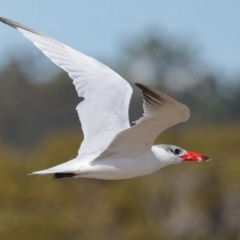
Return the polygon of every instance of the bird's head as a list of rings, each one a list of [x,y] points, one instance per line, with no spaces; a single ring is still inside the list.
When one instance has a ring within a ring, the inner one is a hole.
[[[179,147],[172,145],[168,145],[163,144],[159,145],[154,145],[152,148],[152,150],[155,155],[160,162],[164,164],[162,165],[168,165],[183,162],[202,162],[202,161],[206,162],[211,160],[210,158],[200,153],[195,152],[191,151],[187,151]]]

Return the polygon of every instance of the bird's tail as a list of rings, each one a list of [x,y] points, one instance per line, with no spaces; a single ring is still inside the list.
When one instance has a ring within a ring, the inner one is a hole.
[[[78,162],[74,159],[69,161],[53,167],[43,170],[33,172],[27,175],[35,175],[35,174],[39,175],[54,174],[54,178],[71,177],[75,176],[77,174],[73,173],[76,172],[79,168],[79,164],[77,164]]]

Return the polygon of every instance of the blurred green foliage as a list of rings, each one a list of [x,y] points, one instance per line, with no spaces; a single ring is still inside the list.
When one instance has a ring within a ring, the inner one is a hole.
[[[231,126],[225,125],[179,128],[165,133],[156,142],[175,144],[190,150],[198,150],[212,157],[213,161],[206,163],[183,163],[165,168],[154,174],[139,178],[120,181],[109,181],[89,179],[69,179],[53,180],[51,176],[26,176],[29,172],[46,168],[73,158],[81,140],[76,131],[54,132],[44,139],[38,147],[29,151],[21,151],[11,146],[0,144],[0,191],[1,195],[0,202],[1,209],[0,220],[0,239],[99,239],[160,239],[164,240],[201,239],[207,240],[232,239],[240,239],[240,163],[239,159],[240,151],[238,145],[240,141],[240,125],[236,124]]]

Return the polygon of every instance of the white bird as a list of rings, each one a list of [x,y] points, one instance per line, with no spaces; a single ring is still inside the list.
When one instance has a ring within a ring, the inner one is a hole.
[[[209,158],[199,153],[186,151],[177,146],[169,145],[152,145],[157,136],[166,129],[174,125],[188,120],[190,115],[189,109],[184,105],[162,93],[156,90],[136,82],[136,86],[142,90],[144,115],[136,123],[134,126],[130,127],[128,113],[130,100],[132,93],[132,89],[128,82],[115,72],[103,64],[46,35],[16,22],[0,17],[0,21],[18,30],[27,38],[58,66],[68,73],[74,84],[79,97],[83,97],[84,101],[80,102],[76,109],[80,119],[84,135],[84,139],[79,149],[77,157],[69,161],[48,169],[31,173],[40,175],[49,174],[54,174],[54,178],[73,177],[78,177],[104,179],[110,180],[131,178],[149,174],[154,172],[165,166],[178,163],[185,161],[209,161]]]

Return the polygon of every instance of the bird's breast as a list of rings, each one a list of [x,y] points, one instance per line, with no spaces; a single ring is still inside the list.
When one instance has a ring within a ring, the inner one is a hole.
[[[152,173],[156,171],[160,168],[160,164],[152,153],[150,152],[143,155],[133,158],[134,157],[129,158],[125,157],[118,158],[108,157],[110,158],[99,159],[90,163],[81,170],[89,173],[81,177],[104,179],[124,179],[136,177],[146,175]]]

